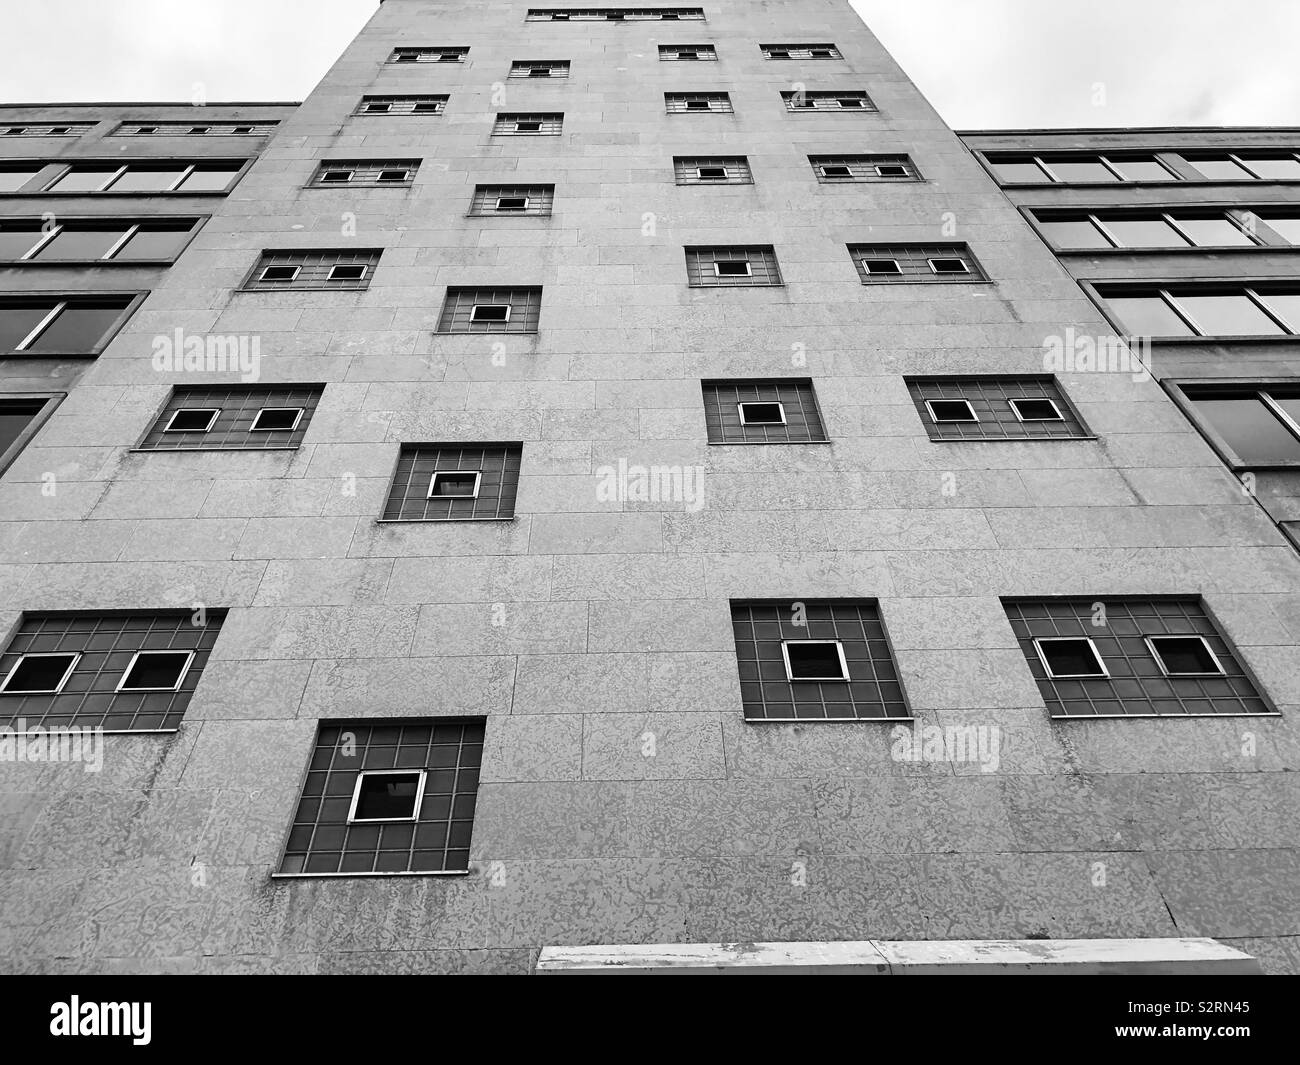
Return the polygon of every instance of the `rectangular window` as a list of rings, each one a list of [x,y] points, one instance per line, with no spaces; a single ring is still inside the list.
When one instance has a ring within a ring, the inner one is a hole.
[[[570,60],[526,60],[513,62],[508,77],[513,78],[568,78],[570,74]]]
[[[430,875],[467,872],[485,728],[482,717],[321,722],[277,876]]]
[[[171,263],[176,258],[197,229],[201,220],[193,218],[149,220],[101,220],[61,218],[55,223],[21,219],[0,222],[0,260],[9,263],[77,263],[126,261]]]
[[[680,185],[711,184],[753,184],[753,177],[747,158],[743,156],[719,157],[674,157],[674,170],[676,183]]]
[[[693,287],[771,287],[783,284],[773,246],[727,246],[723,247],[687,247],[685,251],[689,285]]]
[[[366,289],[383,253],[380,249],[358,250],[280,251],[276,250],[264,251],[242,287],[242,291],[292,290],[340,290],[357,291]]]
[[[469,53],[469,47],[398,47],[391,53],[389,63],[464,63]]]
[[[353,115],[431,116],[442,114],[449,99],[447,94],[425,94],[421,95],[363,95]]]
[[[271,136],[276,130],[279,120],[258,120],[253,122],[235,123],[221,123],[198,126],[182,122],[122,123],[112,131],[112,136],[209,136],[213,137],[236,136]]]
[[[914,182],[922,179],[915,165],[907,155],[852,155],[830,156],[808,156],[810,165],[819,182],[827,184],[866,182]]]
[[[987,277],[967,245],[966,244],[849,245],[848,249],[863,284],[986,282]]]
[[[95,123],[71,123],[49,124],[28,125],[0,125],[0,137],[79,137],[93,129]]]
[[[877,108],[866,92],[858,90],[844,91],[802,91],[783,91],[781,95],[787,110],[791,112],[834,111],[863,111],[876,112]]]
[[[715,46],[707,44],[695,45],[660,44],[658,48],[660,61],[711,61],[716,62],[718,58]]]
[[[931,441],[1056,439],[1090,439],[1091,434],[1055,379],[1049,375],[988,375],[982,376],[908,377],[904,380]]]
[[[301,385],[248,386],[224,388],[193,386],[175,388],[137,448],[154,451],[295,449],[300,446],[323,391],[324,385]]]
[[[1139,155],[1080,153],[1056,153],[1039,155],[1015,153],[988,153],[985,158],[1003,185],[1060,183],[1067,184],[1110,184],[1122,182],[1146,183],[1178,181],[1182,178],[1153,155]]]
[[[515,215],[548,216],[552,213],[555,190],[555,185],[479,185],[475,187],[469,214],[477,216]]]
[[[536,333],[539,326],[542,288],[525,286],[502,288],[449,287],[437,329],[438,333]]]
[[[408,187],[412,185],[421,160],[407,159],[367,160],[333,160],[320,163],[309,184],[313,187],[324,187],[342,185],[354,187]]]
[[[1254,385],[1243,383],[1238,385],[1184,385],[1180,391],[1195,421],[1233,470],[1259,469],[1300,466],[1300,387],[1284,384]]]
[[[382,520],[387,522],[508,520],[513,518],[522,454],[522,444],[483,444],[435,443],[402,445]]]
[[[872,601],[836,600],[732,601],[731,608],[744,716],[750,722],[904,720],[911,718],[876,602]]]
[[[823,60],[843,58],[835,44],[762,44],[760,48],[765,59],[772,60]]]
[[[64,394],[38,393],[0,393],[0,474],[14,461],[35,435],[37,431],[62,398]]]
[[[1036,211],[1034,215],[1039,228],[1054,245],[1062,250],[1131,249],[1182,250],[1192,248],[1227,248],[1266,246],[1270,243],[1268,225],[1260,226],[1260,217],[1247,210],[1176,209],[1156,212],[1124,210],[1074,212]],[[1285,243],[1279,237],[1274,243]]]
[[[64,297],[0,297],[0,352],[43,357],[97,355],[127,319],[134,307],[143,297],[126,295],[105,297],[70,295]]]
[[[664,96],[667,113],[733,113],[733,107],[729,94],[724,92],[716,93],[698,93],[666,92]]]
[[[561,134],[563,125],[563,113],[499,113],[496,117],[492,132],[492,136],[557,136]]]
[[[1073,599],[1004,599],[1003,605],[1052,718],[1205,717],[1269,714],[1275,713],[1197,598],[1105,598],[1093,597]]]
[[[528,9],[526,21],[662,21],[705,20],[703,8],[666,8],[575,8],[553,9]]]
[[[11,726],[22,718],[28,728],[64,726],[103,727],[106,732],[141,732],[176,731],[197,686],[226,614],[224,610],[209,609],[196,613],[188,611],[87,613],[83,612],[26,613],[0,660],[0,720]]]
[[[45,193],[104,194],[147,194],[180,193],[191,195],[221,194],[228,191],[244,168],[244,162],[181,162],[172,163],[74,164],[62,167],[53,178],[42,184]]]
[[[767,444],[826,443],[827,437],[811,379],[781,378],[749,380],[707,380],[702,382],[707,437],[710,444]]]
[[[1262,282],[1247,286],[1235,286],[1210,283],[1157,287],[1098,285],[1096,291],[1130,335],[1166,338],[1195,337],[1262,337],[1295,335],[1300,332],[1300,287],[1283,285],[1273,282]]]

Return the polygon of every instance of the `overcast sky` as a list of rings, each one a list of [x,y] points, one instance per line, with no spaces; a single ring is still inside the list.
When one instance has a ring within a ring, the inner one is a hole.
[[[1300,0],[852,0],[858,10],[948,122],[957,128],[1195,124],[1300,125]],[[0,102],[190,100],[199,82],[209,100],[301,100],[373,11],[377,0],[4,0],[4,34],[0,38]]]

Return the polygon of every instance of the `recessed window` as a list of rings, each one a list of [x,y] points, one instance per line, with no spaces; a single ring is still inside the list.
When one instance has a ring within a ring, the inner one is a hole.
[[[488,305],[474,305],[471,312],[470,321],[476,323],[509,323],[511,312],[511,307],[507,305],[490,304]]]
[[[495,288],[449,287],[437,329],[438,333],[536,333],[539,327],[542,291],[540,287],[519,286]]]
[[[675,182],[680,185],[711,184],[753,184],[753,178],[747,157],[741,156],[727,157],[674,157]]]
[[[863,284],[955,284],[988,281],[967,244],[848,244],[848,249]]]
[[[1208,433],[1231,467],[1241,469],[1300,465],[1300,390],[1288,385],[1242,385],[1230,388],[1188,385],[1181,389],[1193,409],[1196,421],[1209,429]]]
[[[242,169],[241,163],[197,163],[179,162],[166,164],[132,163],[114,165],[74,163],[64,169],[47,188],[48,193],[174,193],[201,194],[226,192]]]
[[[495,210],[503,212],[518,212],[527,211],[529,204],[529,200],[527,196],[510,196],[506,197],[498,197],[496,203]]]
[[[59,394],[38,393],[0,393],[0,473],[13,462],[27,445],[63,396]]]
[[[866,110],[875,111],[876,107],[866,92],[860,91],[845,92],[794,90],[781,92],[787,111],[808,113],[814,111],[833,110]]]
[[[529,70],[527,76],[531,78],[549,78],[551,75],[551,69],[543,67],[534,67]]]
[[[783,284],[774,249],[770,246],[736,246],[732,247],[689,247],[685,249],[689,283],[691,287],[756,287],[779,286]]]
[[[978,422],[978,416],[969,402],[965,400],[927,400],[926,405],[935,422],[941,424],[949,423]]]
[[[193,651],[151,650],[142,650],[137,652],[124,674],[119,686],[119,691],[174,691],[179,688],[193,659]]]
[[[845,165],[836,164],[834,165],[824,165],[819,168],[822,176],[830,178],[840,178],[847,179],[853,177],[853,173],[849,166]]]
[[[250,432],[291,432],[296,429],[303,414],[302,408],[294,408],[268,407],[260,410],[256,416],[250,428]]]
[[[436,471],[430,479],[429,497],[477,498],[482,475],[481,471]]]
[[[441,443],[437,444],[406,444],[402,446],[383,517],[383,521],[473,521],[506,520],[513,518],[522,457],[522,444],[479,444]]]
[[[365,278],[367,270],[365,264],[341,264],[330,267],[326,280],[333,281],[359,281]]]
[[[784,406],[778,402],[751,401],[738,404],[741,425],[786,425],[786,420]]]
[[[264,268],[259,279],[264,282],[292,282],[297,278],[300,271],[300,266],[269,266]]]
[[[928,435],[933,441],[1057,440],[1087,439],[1091,435],[1052,375],[983,375],[922,378],[909,376],[904,379]]]
[[[496,118],[492,132],[494,136],[530,135],[543,136],[559,136],[563,128],[563,113],[499,113]]]
[[[399,116],[422,115],[437,115],[443,112],[449,98],[446,94],[384,95],[363,95],[354,114],[361,115],[377,115],[381,114]]]
[[[176,410],[172,415],[162,431],[166,433],[207,433],[212,429],[220,413],[220,409],[193,409],[187,408]]]
[[[553,185],[480,185],[475,187],[469,213],[476,216],[486,216],[496,214],[518,214],[534,216],[548,216],[552,212],[555,190]]]
[[[697,175],[701,180],[710,181],[725,181],[727,178],[727,171],[725,167],[712,166],[697,168]]]
[[[861,259],[862,266],[866,273],[873,275],[902,275],[902,270],[900,263],[896,259],[874,258]]]
[[[1168,676],[1222,676],[1224,670],[1203,636],[1192,635],[1159,635],[1146,637],[1146,641],[1163,672]]]
[[[534,120],[519,121],[515,125],[515,131],[521,133],[536,133],[540,131],[542,122]]]
[[[787,677],[793,682],[806,681],[850,681],[843,645],[838,641],[787,641],[782,642],[782,648]]]
[[[1243,286],[1232,286],[1221,283],[1185,284],[1158,289],[1146,289],[1128,286],[1097,285],[1097,291],[1131,335],[1156,337],[1227,336],[1280,336],[1300,333],[1300,290],[1273,282],[1261,282]]]
[[[732,113],[734,108],[728,93],[695,93],[667,92],[664,94],[667,113],[707,112]]]
[[[806,377],[750,380],[715,380],[702,382],[707,434],[709,444],[742,444],[749,445],[823,443],[827,440],[812,381]]]
[[[901,178],[910,176],[906,166],[899,164],[880,164],[875,166],[875,170],[878,176],[885,177]]]
[[[1052,399],[1040,398],[1014,398],[1009,400],[1009,404],[1019,420],[1023,422],[1058,422],[1064,420],[1061,412]]]
[[[931,268],[935,274],[966,274],[970,272],[968,264],[960,258],[945,257],[943,258],[931,258],[929,262]]]
[[[299,447],[323,389],[321,385],[254,385],[228,388],[186,387],[176,388],[145,437],[137,446],[139,450],[285,450]],[[236,350],[230,353],[236,366],[241,352]]]
[[[0,694],[8,695],[31,694],[54,694],[60,692],[73,671],[80,657],[79,653],[31,653],[20,656],[0,686]]]
[[[1054,637],[1050,638],[1037,638],[1034,643],[1049,677],[1056,678],[1106,677],[1108,673],[1091,639],[1086,638]]]
[[[427,770],[373,770],[361,772],[357,777],[348,818],[348,823],[417,821],[419,815]]]

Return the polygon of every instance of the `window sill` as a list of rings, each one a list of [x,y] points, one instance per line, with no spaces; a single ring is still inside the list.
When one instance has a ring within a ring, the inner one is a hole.
[[[369,189],[413,189],[413,182],[346,182],[344,183],[309,183],[300,187],[305,190],[350,189],[364,188]]]
[[[1073,257],[1099,255],[1109,257],[1174,254],[1250,254],[1262,252],[1300,252],[1300,245],[1209,246],[1188,246],[1141,248],[1106,248],[1084,249],[1071,248],[1065,249],[1055,247],[1049,243],[1048,247],[1058,255]]]
[[[993,279],[983,278],[951,279],[947,278],[934,279],[929,278],[909,279],[885,281],[872,281],[860,280],[862,287],[880,287],[884,286],[953,284],[970,285],[994,285]]]
[[[59,360],[64,359],[95,359],[102,353],[102,349],[92,352],[41,352],[19,351],[0,351],[0,359],[28,359],[32,360],[47,359]]]
[[[162,196],[167,197],[182,197],[227,196],[231,190],[214,191],[210,190],[199,191],[195,190],[164,190],[142,191],[138,190],[116,191],[111,189],[103,191],[59,191],[55,190],[13,191],[0,192],[0,197],[43,198],[68,198],[103,197],[112,196],[121,198]]]
[[[102,735],[174,735],[180,732],[179,727],[169,729],[102,729]],[[55,728],[72,728],[98,730],[101,726],[91,723],[80,723],[75,720],[58,726],[34,726],[43,730],[39,733],[29,731],[12,733],[16,736],[34,736],[50,735],[49,730]],[[12,728],[12,719],[7,719],[0,718],[0,727]]]
[[[1263,335],[1176,336],[1155,336],[1143,338],[1154,344],[1173,346],[1235,344],[1274,344],[1278,343],[1293,344],[1300,343],[1300,334]]]
[[[237,293],[250,294],[279,294],[288,293],[311,292],[362,293],[368,291],[368,287],[359,288],[335,286],[321,286],[287,285],[283,287],[243,287],[232,290]]]

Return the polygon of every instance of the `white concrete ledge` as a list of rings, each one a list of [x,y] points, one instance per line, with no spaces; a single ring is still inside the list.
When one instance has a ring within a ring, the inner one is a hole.
[[[537,967],[538,974],[642,973],[730,973],[922,975],[939,974],[1075,974],[1258,975],[1262,972],[1255,958],[1210,939],[1177,939],[1020,940],[1016,941],[893,941],[592,946],[542,948]]]

